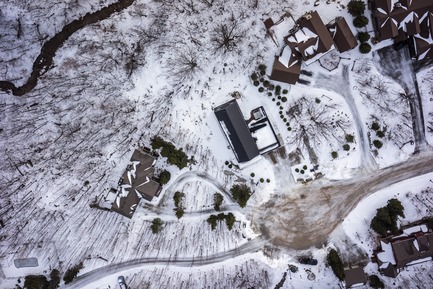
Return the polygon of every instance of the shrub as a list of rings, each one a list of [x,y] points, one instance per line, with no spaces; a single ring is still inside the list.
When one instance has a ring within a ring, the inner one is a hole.
[[[367,42],[370,38],[370,34],[367,32],[358,32],[358,35],[357,36],[360,42],[363,43]]]
[[[216,216],[215,215],[211,215],[207,220],[207,222],[211,225],[211,229],[214,230],[216,229],[217,222],[218,220]]]
[[[375,140],[374,139],[373,144],[377,149],[380,149],[383,145],[383,143],[379,140]]]
[[[262,76],[259,80],[260,82],[264,82],[264,78]]]
[[[232,213],[228,213],[225,217],[226,224],[228,229],[231,230],[232,230],[234,224],[236,220],[233,214]]]
[[[394,233],[398,233],[397,221],[398,217],[405,217],[404,212],[404,208],[401,203],[401,202],[396,199],[390,199],[385,207],[378,208],[375,216],[372,220],[370,226],[375,232],[382,236],[386,235],[389,230]]]
[[[176,191],[173,197],[174,202],[174,206],[177,207],[181,206],[181,204],[182,200],[185,195],[183,192],[177,191]]]
[[[284,115],[282,114],[280,114],[280,118],[283,119],[284,117]]]
[[[256,81],[253,82],[253,85],[257,87],[258,85],[259,87],[260,82],[256,80]]]
[[[159,177],[159,183],[162,185],[166,184],[170,181],[171,177],[170,171],[169,173],[167,170],[163,170],[165,171],[162,171]]]
[[[65,273],[63,279],[65,284],[71,283],[73,280],[78,274],[80,270],[84,268],[83,264],[81,261],[80,263],[71,268],[68,269]]]
[[[275,102],[276,99],[275,98],[271,98],[273,99],[271,100]]]
[[[372,129],[376,131],[380,129],[380,125],[376,122],[373,122],[371,126],[371,130]]]
[[[282,102],[286,102],[287,100],[287,98],[286,97],[282,97],[281,100]]]
[[[350,145],[349,144],[345,144],[344,143],[343,148],[345,151],[349,151],[350,149]]]
[[[290,131],[293,129],[290,127],[288,127],[287,130]]]
[[[264,88],[263,87],[259,87],[258,91],[261,93],[264,92]]]
[[[263,183],[264,181],[264,179],[262,178],[260,178],[260,182]]]
[[[262,76],[266,74],[266,71],[265,70],[261,70],[260,72],[260,76],[261,74]]]
[[[375,289],[380,289],[385,288],[384,284],[379,278],[377,275],[370,275],[369,278],[369,283],[370,287],[371,287]]]
[[[278,106],[280,106],[281,103],[279,101],[275,104]]]
[[[281,106],[278,108],[282,111],[283,110],[283,106]]]
[[[319,104],[320,102],[321,104],[321,100],[319,98],[315,98],[315,102]]]
[[[182,207],[178,207],[177,209],[176,207],[176,212],[175,214],[178,219],[182,218],[184,214],[184,209]]]
[[[303,168],[305,170],[307,170],[308,166],[307,168],[307,165],[304,165]]]
[[[272,92],[268,92],[268,96],[271,97],[272,97],[273,93],[272,95]]]
[[[300,170],[300,173],[303,174],[306,172],[304,170]]]
[[[333,159],[339,158],[338,157],[338,152],[334,151],[330,153],[332,154],[331,155]]]
[[[267,80],[266,79],[263,83],[264,88],[265,87],[268,87],[270,84],[271,83]]]
[[[269,90],[273,91],[275,87],[273,84],[270,84],[268,87]]]
[[[181,150],[183,149],[176,149],[176,148],[172,143],[165,141],[161,138],[159,136],[155,136],[151,141],[151,145],[153,149],[157,149],[162,148],[161,151],[161,156],[166,157],[169,164],[176,165],[180,170],[188,165],[188,156]]]
[[[220,211],[220,207],[223,201],[223,196],[219,193],[215,193],[214,196],[214,208],[216,211]]]
[[[290,126],[290,123],[288,122],[287,121],[286,126]]]
[[[255,72],[251,74],[251,79],[255,82],[258,78],[257,74]]]
[[[279,94],[277,97],[278,100],[281,100],[282,98]]]
[[[359,47],[359,51],[363,54],[366,54],[370,52],[371,50],[371,46],[367,43],[361,43]]]
[[[266,65],[262,64],[261,63],[258,67],[259,70],[262,71],[266,70]]]
[[[61,280],[60,278],[60,274],[59,270],[55,269],[53,269],[50,273],[50,280],[47,289],[57,289],[59,286]]]
[[[353,21],[353,25],[358,28],[361,28],[367,25],[369,21],[368,18],[362,15],[358,15],[360,16],[356,16]],[[362,43],[365,44],[367,43]]]
[[[225,165],[229,165],[231,163],[229,161],[225,161]]]
[[[295,172],[299,173],[297,172],[299,172],[299,168],[295,168]]]
[[[365,5],[364,1],[358,0],[352,0],[348,3],[347,7],[349,14],[350,14],[355,17],[355,16],[359,16],[363,14],[365,10]]]
[[[160,232],[162,228],[163,222],[160,218],[156,218],[152,220],[151,229],[153,234],[156,234]]]
[[[230,190],[231,193],[233,197],[237,202],[240,206],[240,207],[244,208],[246,205],[251,195],[251,191],[249,187],[244,184],[240,184],[242,185],[234,185]]]
[[[287,94],[288,92],[287,88],[286,90],[285,88],[282,92],[283,94]]]
[[[339,255],[334,249],[331,249],[331,250],[328,255],[327,258],[328,265],[332,268],[332,270],[338,279],[341,281],[343,280],[345,276],[344,273],[344,267]]]
[[[279,112],[280,115],[283,115],[283,111],[281,109]]]
[[[345,136],[345,140],[350,143],[353,143],[354,141],[354,136],[350,134],[346,134]]]
[[[287,119],[285,118],[283,118],[283,122],[287,122]]]
[[[266,182],[269,183],[270,183],[270,179],[266,179]]]
[[[29,275],[25,277],[24,286],[24,288],[29,289],[44,289],[48,287],[48,281],[46,277],[42,275]]]
[[[275,88],[275,94],[280,95],[281,93],[281,86],[277,85]]]
[[[236,220],[234,215],[231,213],[229,213],[226,215],[222,213],[221,213],[217,215],[211,215],[207,220],[207,222],[211,225],[211,229],[214,230],[216,229],[217,222],[225,220],[227,227],[231,231]]]
[[[253,173],[251,173],[250,176],[253,177],[256,175]]]
[[[376,130],[376,135],[381,138],[383,138],[385,135],[383,131],[379,130],[377,132]]]

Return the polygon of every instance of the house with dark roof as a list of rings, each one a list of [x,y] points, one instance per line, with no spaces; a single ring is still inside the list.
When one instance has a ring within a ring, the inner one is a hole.
[[[347,23],[343,17],[338,17],[326,26],[325,25],[317,11],[312,11],[305,14],[297,20],[295,26],[289,31],[289,35],[284,38],[285,44],[280,53],[275,57],[270,79],[291,84],[295,84],[299,79],[301,71],[301,65],[303,61],[307,66],[335,48],[340,52],[344,52],[352,49],[358,45],[357,41]]]
[[[297,20],[295,27],[291,30],[289,35],[284,38],[285,42],[292,50],[297,52],[305,63],[308,64],[316,60],[324,54],[330,51],[334,48],[334,42],[329,32],[323,22],[317,11],[312,11],[305,14]]]
[[[389,39],[393,39],[396,43],[408,40],[410,44],[412,54],[419,60],[433,57],[433,43],[432,39],[433,33],[433,28],[432,24],[433,16],[433,2],[424,0],[369,0],[369,6],[372,11],[372,20],[375,31],[376,37],[379,41]]]
[[[238,104],[236,100],[232,100],[215,108],[214,112],[223,131],[239,163],[249,161],[259,155],[259,150],[251,134]]]
[[[363,267],[353,267],[344,270],[345,279],[346,288],[355,288],[366,284],[367,282],[367,277],[363,269]]]
[[[330,33],[337,49],[340,53],[348,51],[356,47],[358,44],[357,40],[351,30],[346,21],[344,17],[337,17],[326,26]]]
[[[296,53],[295,54],[289,46],[285,46],[282,51],[280,55],[275,57],[270,79],[291,84],[295,84],[299,80],[301,69],[301,61]]]
[[[428,226],[424,224],[407,228],[403,230],[403,234],[395,236],[391,236],[380,240],[380,246],[374,253],[379,267],[379,271],[386,276],[391,277],[396,277],[401,269],[407,266],[414,265],[423,262],[432,261],[433,257],[433,231],[427,227]]]
[[[111,208],[112,210],[125,216],[131,218],[141,198],[151,201],[154,196],[158,196],[161,190],[160,184],[152,179],[154,172],[154,165],[156,161],[154,157],[140,149],[136,149],[130,159],[130,163],[128,165],[119,182],[119,187]]]

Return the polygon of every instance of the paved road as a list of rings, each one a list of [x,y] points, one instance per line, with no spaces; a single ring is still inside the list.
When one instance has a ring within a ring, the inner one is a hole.
[[[373,170],[377,169],[377,165],[373,157],[370,152],[370,148],[368,140],[367,132],[365,131],[361,117],[358,110],[353,96],[352,91],[348,85],[350,85],[349,74],[348,69],[348,65],[343,65],[342,74],[340,77],[338,77],[327,75],[319,74],[315,81],[314,85],[319,88],[323,88],[328,90],[333,91],[343,96],[347,104],[354,119],[356,129],[359,140],[359,145],[361,152],[361,169],[368,170]]]
[[[428,173],[433,171],[433,152],[425,152],[412,157],[408,161],[379,171],[372,172],[363,171],[354,179],[333,182],[325,181],[316,181],[305,186],[294,188],[289,187],[256,210],[253,217],[253,223],[270,242],[276,246],[294,249],[306,249],[312,246],[320,246],[335,228],[349,213],[357,204],[361,200],[370,194],[397,182]]]
[[[415,144],[415,152],[418,152],[423,149],[427,145],[425,137],[425,131],[421,97],[419,92],[415,73],[414,72],[413,63],[407,46],[399,51],[396,51],[390,46],[381,49],[374,53],[377,55],[376,59],[380,59],[380,61],[374,61],[375,65],[382,74],[397,80],[402,86],[409,102],[412,118],[412,125]]]
[[[65,289],[79,289],[91,284],[107,276],[115,274],[125,270],[136,268],[159,265],[166,265],[182,267],[189,267],[200,266],[217,263],[249,253],[256,252],[262,249],[267,243],[263,238],[258,237],[233,250],[213,255],[201,257],[189,258],[140,258],[116,264],[108,265],[94,270],[76,278],[73,283],[59,287]]]

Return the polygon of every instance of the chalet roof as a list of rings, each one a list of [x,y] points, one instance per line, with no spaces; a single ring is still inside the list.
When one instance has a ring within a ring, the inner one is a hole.
[[[358,267],[356,268],[352,268],[344,271],[345,278],[346,288],[351,288],[353,285],[358,284],[366,284],[367,280],[366,274],[365,273],[362,267]]]
[[[332,37],[337,49],[341,53],[350,50],[354,48],[358,45],[357,41],[353,33],[347,23],[344,17],[338,17],[333,21],[327,25],[327,27]]]
[[[298,56],[294,53],[292,51],[290,47],[286,46],[282,51],[280,56],[276,56],[274,62],[271,74],[270,79],[282,82],[291,84],[295,84],[299,79],[301,68],[301,62]]]
[[[406,238],[398,240],[393,241],[392,245],[396,261],[396,267],[399,268],[403,267],[409,263],[416,260],[428,257],[433,257],[433,233],[422,233]]]
[[[113,204],[111,209],[116,212],[126,217],[131,218],[132,218],[137,206],[140,201],[140,197],[135,192],[131,191],[130,192],[130,187],[124,187],[119,189],[121,190],[121,191],[116,198]]]
[[[140,195],[150,202],[154,196],[157,195],[160,190],[160,185],[151,179],[155,170],[153,167],[155,161],[154,157],[139,149],[136,149],[131,156],[130,161],[122,176],[119,191],[113,204],[111,209],[131,219],[140,200]]]
[[[215,108],[214,111],[223,131],[233,150],[238,161],[241,162],[245,162],[250,160],[259,155],[259,150],[251,135],[241,111],[235,99],[230,101]]]
[[[307,61],[313,58],[317,55],[328,52],[332,49],[334,42],[329,32],[325,26],[317,11],[313,11],[305,14],[297,20],[296,25],[297,25],[285,39],[286,42],[292,50],[299,53],[304,61]]]
[[[398,269],[402,268],[413,262],[427,258],[433,259],[433,232],[428,229],[426,225],[421,225],[419,226],[413,226],[405,229],[401,235],[391,237],[381,240],[381,246],[379,251],[375,252],[379,265],[379,269],[387,276],[392,277],[396,277],[398,273]]]

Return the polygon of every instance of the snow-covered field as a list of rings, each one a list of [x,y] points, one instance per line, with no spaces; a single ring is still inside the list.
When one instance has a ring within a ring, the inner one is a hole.
[[[371,54],[361,55],[357,48],[341,55],[335,53],[326,55],[327,63],[339,62],[338,67],[331,71],[323,67],[324,60],[302,67],[313,74],[305,77],[311,84],[291,85],[273,82],[287,92],[287,102],[275,100],[270,91],[259,92],[249,76],[263,63],[269,76],[275,54],[281,49],[267,35],[263,23],[269,16],[275,21],[288,11],[295,20],[306,11],[317,9],[326,24],[337,16],[345,16],[353,31],[352,18],[342,6],[347,6],[348,0],[325,2],[314,8],[314,1],[206,0],[136,0],[129,8],[73,34],[57,52],[53,67],[42,76],[34,89],[21,98],[0,92],[0,169],[2,176],[0,180],[0,288],[11,288],[28,273],[49,275],[50,270],[57,269],[62,273],[79,262],[85,265],[79,276],[110,265],[151,258],[179,261],[190,258],[224,258],[213,264],[149,264],[123,269],[113,267],[83,288],[115,288],[117,276],[123,274],[131,288],[272,288],[282,279],[289,263],[298,266],[299,272],[288,274],[282,288],[337,288],[339,283],[325,263],[327,250],[346,238],[370,254],[372,235],[366,226],[377,208],[385,204],[389,195],[398,194],[407,211],[407,221],[428,215],[417,198],[429,185],[430,175],[396,185],[393,189],[371,195],[350,214],[323,247],[298,252],[287,248],[277,248],[260,239],[259,232],[250,224],[254,210],[282,192],[281,188],[297,186],[313,177],[312,167],[316,166],[323,182],[355,178],[360,171],[373,171],[406,161],[414,151],[412,123],[409,104],[400,98],[403,89],[397,81],[381,75]],[[60,1],[1,0],[0,29],[3,33],[0,45],[0,79],[23,84],[30,75],[32,66],[44,42],[60,31],[65,24],[117,1],[113,0],[68,0]],[[159,135],[185,151],[195,162],[181,170],[159,157],[156,166],[157,172],[166,169],[171,172],[171,180],[151,203],[142,202],[131,220],[115,213],[93,208],[119,180],[136,145],[150,147],[150,138]],[[238,102],[246,119],[256,107],[263,106],[281,144],[281,148],[245,164],[238,165],[213,112],[213,108],[231,99],[236,91],[240,96]],[[418,75],[423,106],[427,142],[433,145],[433,135],[429,128],[432,118],[431,69],[424,69]],[[206,220],[213,213],[213,195],[218,192],[223,195],[223,213],[233,212],[237,221],[231,231],[221,222],[213,232]],[[228,192],[236,183],[246,183],[254,193],[245,209],[233,203]],[[173,195],[177,191],[184,192],[185,216],[178,220],[174,213]],[[301,132],[304,125],[312,125],[313,115],[331,126],[317,127],[309,134],[310,142],[306,143]],[[13,259],[38,257],[39,267],[16,270]],[[279,43],[294,23],[290,16],[274,29]],[[387,282],[391,287],[412,282],[409,272]],[[296,257],[309,254],[320,262],[317,266],[301,265]],[[165,222],[159,234],[151,234],[150,223],[157,216]],[[228,26],[235,37],[225,46],[220,39]],[[377,122],[385,136],[379,137],[372,128],[373,122]],[[373,141],[380,138],[383,144],[379,150],[374,147]],[[378,272],[371,263],[367,268],[368,273]],[[377,50],[390,42],[372,46]],[[414,269],[432,268],[424,264]]]

